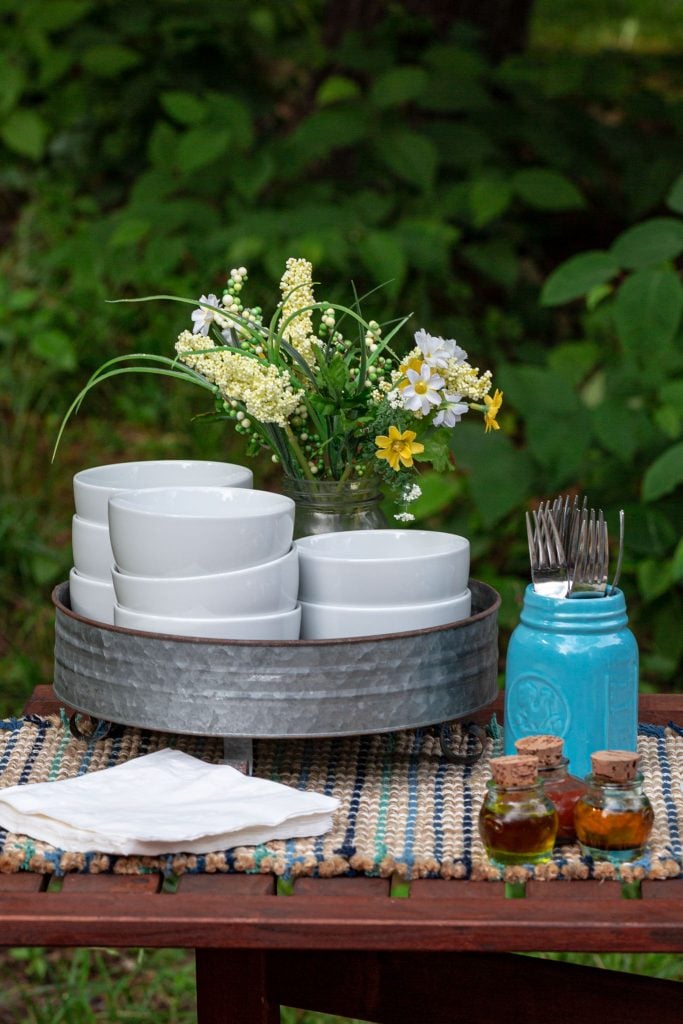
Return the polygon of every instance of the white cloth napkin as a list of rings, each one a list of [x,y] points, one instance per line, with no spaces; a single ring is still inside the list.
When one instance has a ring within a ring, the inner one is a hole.
[[[225,764],[211,764],[174,749],[163,749],[111,768],[64,780],[0,788],[0,825],[13,832],[26,835],[68,851],[150,855],[181,852],[204,853],[245,845],[256,845],[270,840],[322,835],[332,827],[332,815],[339,805],[338,799],[245,775]]]

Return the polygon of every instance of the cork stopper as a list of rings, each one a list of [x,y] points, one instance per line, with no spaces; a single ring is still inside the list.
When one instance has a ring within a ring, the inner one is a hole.
[[[549,734],[541,734],[523,737],[515,741],[515,747],[519,755],[530,755],[537,758],[539,769],[558,767],[563,762],[563,741],[561,737]]]
[[[538,767],[538,761],[535,756],[509,755],[491,759],[490,765],[494,780],[499,785],[505,787],[522,787],[534,785],[537,781]]]
[[[591,754],[591,762],[593,774],[598,780],[617,782],[627,782],[632,780],[636,777],[640,756],[637,752],[618,750],[604,750]]]

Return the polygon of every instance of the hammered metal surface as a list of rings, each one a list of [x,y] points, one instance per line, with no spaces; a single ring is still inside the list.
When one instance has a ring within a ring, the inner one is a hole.
[[[379,637],[336,640],[275,642],[208,640],[144,633],[100,624],[76,615],[70,609],[68,583],[59,584],[52,594],[56,610],[54,690],[69,706],[98,718],[137,727],[187,734],[263,738],[351,735],[415,728],[461,718],[490,703],[497,694],[499,594],[486,584],[471,579],[472,616],[452,625]]]

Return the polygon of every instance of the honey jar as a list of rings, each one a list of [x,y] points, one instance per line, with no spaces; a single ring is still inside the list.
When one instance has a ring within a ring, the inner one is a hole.
[[[539,778],[537,758],[532,756],[510,755],[491,759],[492,778],[487,784],[487,791],[479,816],[479,831],[490,861],[498,866],[542,863],[551,859],[558,826],[558,815],[553,803],[545,794],[543,781]]]
[[[635,752],[618,750],[603,750],[591,755],[592,772],[586,777],[587,791],[577,802],[574,809],[575,827],[582,853],[596,860],[607,860],[617,864],[636,859],[644,853],[654,823],[654,813],[649,800],[643,789],[643,775],[638,772],[639,755]]]

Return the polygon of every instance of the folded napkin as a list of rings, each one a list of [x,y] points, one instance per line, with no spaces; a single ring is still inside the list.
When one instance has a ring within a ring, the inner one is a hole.
[[[107,769],[70,779],[0,788],[0,826],[70,851],[150,855],[181,852],[204,853],[245,845],[256,845],[274,839],[284,839],[322,835],[332,827],[332,815],[339,805],[338,799],[245,775],[225,764],[211,764],[174,749],[163,749]]]

